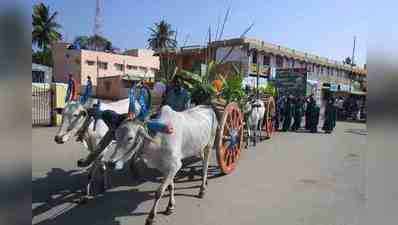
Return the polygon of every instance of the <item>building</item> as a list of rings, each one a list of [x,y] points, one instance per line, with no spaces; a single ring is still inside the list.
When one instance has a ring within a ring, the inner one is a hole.
[[[47,66],[38,64],[32,63],[32,82],[35,83],[51,83],[53,78],[53,75],[52,68]]]
[[[215,49],[215,56],[216,60],[220,60],[226,57],[224,61],[230,61],[242,63],[244,73],[248,76],[253,76],[257,74],[257,65],[259,65],[259,74],[265,76],[273,72],[268,68],[305,68],[308,73],[308,80],[311,82],[319,82],[323,84],[336,84],[340,85],[340,89],[345,89],[348,91],[352,80],[361,80],[366,78],[366,70],[355,67],[353,68],[338,61],[296,50],[254,39],[240,38],[213,42],[210,46]],[[253,51],[254,48],[258,51]]]
[[[119,76],[127,74],[132,74],[142,76],[152,80],[159,69],[159,60],[157,56],[153,56],[153,51],[146,49],[134,49],[126,51],[122,54],[109,53],[105,52],[79,49],[69,49],[70,44],[66,43],[58,43],[53,46],[54,72],[54,80],[57,82],[67,82],[68,74],[72,73],[81,89],[82,89],[87,80],[87,76],[91,76],[94,88],[93,89],[96,95],[96,90],[105,88],[106,82],[102,82],[104,86],[97,85],[97,80],[102,78]]]
[[[117,76],[112,76],[100,77],[97,79],[98,87],[102,87],[97,90],[96,96],[102,99],[117,100],[125,98],[129,97],[128,96],[128,89],[123,86],[122,80],[122,76],[120,75],[115,75]]]
[[[260,40],[247,38],[237,38],[235,39],[221,40],[210,43],[209,48],[197,46],[186,48],[182,48],[173,53],[168,53],[164,56],[173,56],[176,60],[176,65],[183,69],[192,70],[197,70],[202,62],[203,64],[207,58],[221,62],[232,62],[238,65],[245,77],[245,82],[249,84],[253,84],[258,72],[260,79],[260,85],[266,83],[269,78],[274,76],[277,69],[296,68],[304,68],[307,72],[307,82],[313,86],[323,90],[341,91],[352,92],[352,83],[355,81],[365,84],[366,80],[367,72],[366,68],[352,67],[341,62],[327,58],[269,43]]]

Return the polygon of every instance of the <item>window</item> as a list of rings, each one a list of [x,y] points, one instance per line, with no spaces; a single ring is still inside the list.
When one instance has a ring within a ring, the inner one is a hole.
[[[147,72],[147,68],[145,67],[140,66],[139,69],[142,71]]]
[[[257,64],[257,51],[253,51],[252,54],[252,62],[253,64]]]
[[[90,60],[87,60],[86,63],[91,66],[95,64],[95,62]]]
[[[192,66],[192,71],[193,71],[199,74],[201,70],[201,61],[199,60],[194,60]]]
[[[98,67],[101,69],[107,70],[108,66],[108,63],[107,62],[103,62],[99,61],[98,63]]]
[[[263,60],[263,65],[268,65],[269,67],[270,63],[270,56],[268,55],[264,55]]]
[[[277,56],[276,59],[276,63],[277,67],[283,67],[283,58],[281,56]]]
[[[137,66],[128,65],[126,66],[128,70],[137,70]]]
[[[45,81],[45,75],[44,71],[33,71],[32,69],[32,82],[40,83],[44,83]]]
[[[115,63],[114,65],[116,69],[116,70],[121,71],[123,71],[124,67],[124,65],[122,64]]]

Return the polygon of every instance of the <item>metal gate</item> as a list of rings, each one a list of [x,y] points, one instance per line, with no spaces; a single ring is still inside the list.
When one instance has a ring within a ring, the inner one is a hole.
[[[51,85],[45,84],[42,85],[32,86],[32,126],[51,126],[52,124],[52,102],[53,95],[50,86]]]

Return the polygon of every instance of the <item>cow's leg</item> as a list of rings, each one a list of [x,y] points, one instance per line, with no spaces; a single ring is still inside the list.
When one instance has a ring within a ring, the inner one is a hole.
[[[174,190],[175,190],[174,187],[174,182],[173,179],[168,187],[170,195],[169,202],[165,213],[168,215],[169,215],[173,213],[175,209],[175,205]]]
[[[92,191],[93,185],[94,180],[95,182],[95,177],[96,165],[92,165],[88,170],[87,181],[88,181],[86,186],[85,195],[81,197],[78,203],[82,204],[86,203],[88,199],[92,199],[94,196],[93,194],[92,196],[93,189]]]
[[[203,198],[206,191],[207,183],[208,171],[208,167],[210,156],[210,152],[212,148],[208,146],[206,146],[204,150],[203,164],[202,173],[202,182],[199,193],[199,198]]]
[[[247,148],[251,140],[251,128],[249,124],[247,127],[247,137],[246,148]]]
[[[146,220],[146,225],[152,225],[155,219],[157,212],[157,207],[159,203],[159,202],[163,195],[166,188],[172,183],[175,176],[177,172],[181,167],[182,162],[179,162],[177,168],[172,168],[174,169],[170,170],[168,174],[165,178],[163,182],[159,187],[156,193],[154,204],[149,215]],[[175,194],[173,193],[172,193],[173,195]]]
[[[252,126],[250,127],[251,133],[250,137],[253,147],[255,144],[254,138],[255,134],[255,131]]]
[[[264,140],[263,131],[263,119],[260,119],[259,124],[259,129],[258,127],[259,133],[259,137],[260,141]]]
[[[114,132],[112,131],[108,131],[100,141],[94,150],[91,152],[89,154],[86,158],[78,160],[78,167],[86,167],[90,165],[103,151],[111,142],[112,141],[114,136]]]
[[[256,123],[255,127],[254,125],[253,134],[254,132],[253,142],[254,146],[256,146],[257,140],[257,133],[258,123]]]

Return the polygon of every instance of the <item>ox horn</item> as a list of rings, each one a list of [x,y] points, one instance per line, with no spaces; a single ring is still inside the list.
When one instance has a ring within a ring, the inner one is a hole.
[[[139,134],[145,139],[156,144],[159,144],[160,146],[160,141],[155,139],[151,137],[150,136],[147,131],[146,131],[144,127],[140,126],[139,130],[138,131]]]

